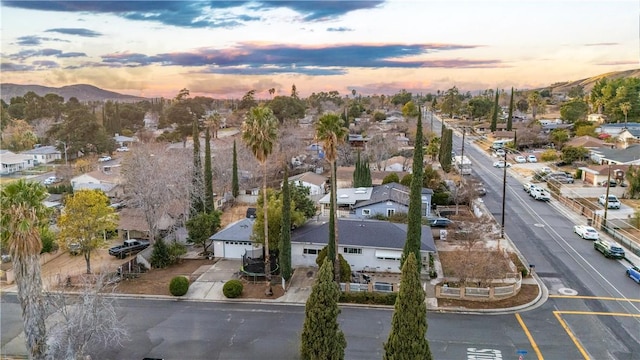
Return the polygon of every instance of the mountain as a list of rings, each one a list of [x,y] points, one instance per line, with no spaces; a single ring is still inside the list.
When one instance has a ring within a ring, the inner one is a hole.
[[[553,93],[564,93],[568,92],[571,88],[579,85],[584,88],[584,92],[588,94],[591,90],[597,81],[606,78],[610,80],[622,78],[626,78],[631,77],[640,78],[640,69],[632,69],[628,70],[606,73],[591,77],[579,80],[562,82],[552,84],[546,88],[550,88]]]
[[[127,95],[101,89],[92,85],[82,84],[78,84],[60,87],[59,88],[36,85],[23,85],[7,83],[2,83],[0,86],[0,93],[2,100],[8,103],[12,97],[20,96],[24,96],[27,92],[32,91],[39,96],[44,96],[50,93],[56,94],[63,97],[66,103],[72,97],[76,98],[80,101],[102,101],[107,100],[130,101],[137,101],[144,100],[144,98],[135,96]]]

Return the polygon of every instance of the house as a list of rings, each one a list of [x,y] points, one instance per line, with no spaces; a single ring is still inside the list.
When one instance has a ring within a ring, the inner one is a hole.
[[[370,137],[364,137],[360,134],[349,134],[348,137],[348,142],[351,147],[357,149],[365,149],[366,147],[367,142],[370,141]]]
[[[564,146],[583,147],[588,149],[592,149],[602,147],[608,147],[612,148],[614,144],[609,144],[603,140],[599,139],[586,135],[584,136],[574,137],[565,143]]]
[[[303,186],[309,189],[310,193],[310,196],[322,195],[326,194],[326,188],[327,178],[319,174],[312,172],[305,172],[300,174],[289,177],[288,180],[291,184],[292,181],[296,186]]]
[[[606,147],[595,148],[590,150],[590,159],[594,162],[601,165],[610,164],[635,165],[640,164],[640,144],[633,144],[621,149]]]
[[[582,167],[578,168],[582,171],[582,179],[584,183],[589,185],[598,186],[603,183],[607,184],[606,183],[609,176],[609,169],[611,172],[611,179],[620,181],[624,180],[624,174],[629,170],[629,165],[591,165],[586,167]]]
[[[388,183],[386,184],[373,187],[372,193],[370,199],[357,202],[352,208],[355,213],[349,217],[362,219],[372,217],[376,215],[390,216],[396,213],[408,213],[410,193],[410,188],[397,183]],[[421,213],[422,217],[430,216],[431,200],[433,193],[432,189],[422,188],[422,192],[421,196],[422,202],[422,208]]]
[[[35,162],[34,165],[43,164],[47,164],[62,159],[62,155],[60,150],[53,146],[43,146],[22,152],[20,153],[24,155],[32,155]]]
[[[344,167],[338,167],[337,170],[337,181],[336,179],[338,189],[351,187],[353,182],[353,174],[355,170],[355,166],[346,166]],[[405,175],[409,174],[410,167],[405,171],[381,171],[371,170],[372,184],[375,185],[380,185],[386,176],[395,173],[401,180]]]
[[[400,261],[406,239],[407,225],[383,221],[350,219],[338,219],[339,246],[337,250],[351,266],[352,271],[384,272],[401,273]],[[291,237],[291,256],[292,266],[316,266],[317,254],[328,244],[329,224],[325,222],[310,221],[303,226],[293,231]],[[421,234],[421,252],[423,268],[427,268],[429,263],[429,253],[435,253],[436,249],[430,228],[424,225]]]
[[[143,212],[142,209],[134,208],[125,208],[121,210],[120,209],[118,226],[117,227],[118,235],[120,239],[148,239],[150,234],[150,228]]]
[[[411,159],[400,155],[389,158],[389,159],[382,161],[383,171],[392,172],[411,172],[412,164]],[[377,164],[373,164],[372,168],[377,170]]]
[[[616,140],[619,142],[626,144],[639,140],[640,140],[640,128],[624,128],[618,135]]]
[[[0,153],[0,162],[1,166],[0,175],[9,175],[14,173],[32,168],[35,166],[35,161],[32,155],[16,154],[10,151],[6,150],[2,150]]]
[[[72,187],[74,191],[85,189],[98,189],[103,191],[109,198],[117,198],[121,196],[123,191],[120,186],[119,167],[115,166],[108,166],[101,169],[102,170],[97,170],[74,177],[70,181]]]
[[[359,201],[363,201],[370,200],[372,193],[373,187],[363,187],[359,188],[337,188],[337,217],[348,217],[351,215],[353,206]],[[330,212],[330,198],[331,194],[327,194],[323,198],[319,200],[321,207],[321,216],[329,216]]]
[[[632,131],[636,131],[640,130],[640,123],[630,122],[632,123],[613,123],[603,124],[594,131],[599,134],[606,134],[612,137],[617,137],[622,131],[626,129]]]
[[[230,259],[241,259],[246,250],[253,251],[263,247],[259,244],[254,245],[251,239],[251,236],[253,232],[253,226],[255,222],[255,218],[245,218],[229,225],[224,229],[211,236],[209,239],[213,241],[214,253],[216,257]]]
[[[119,147],[129,147],[136,139],[132,137],[123,136],[118,134],[116,134],[113,138],[118,146]]]

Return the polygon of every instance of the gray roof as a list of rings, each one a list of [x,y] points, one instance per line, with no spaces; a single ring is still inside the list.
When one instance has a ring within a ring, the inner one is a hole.
[[[403,250],[407,234],[407,225],[383,221],[352,219],[338,219],[338,225],[339,243],[343,245],[376,248],[377,249],[384,249]],[[328,243],[329,233],[329,224],[326,222],[317,222],[312,220],[308,222],[303,226],[294,230],[291,235],[291,243],[307,243],[320,244],[324,245]],[[421,241],[421,250],[435,252],[436,248],[430,227],[426,226],[422,226]]]
[[[616,129],[625,127],[628,129],[640,129],[640,123],[633,122],[629,122],[627,123],[609,123],[603,124],[599,127],[602,129],[611,128],[616,128]]]
[[[210,240],[237,241],[250,241],[253,230],[253,226],[255,222],[255,219],[248,218],[244,218],[229,225],[227,227],[213,235],[209,238]]]
[[[613,149],[605,147],[599,148],[592,150],[602,155],[603,158],[614,161],[622,163],[628,163],[634,161],[640,160],[640,144],[633,144],[624,149],[619,149],[615,148]]]
[[[339,188],[336,190],[337,194],[337,205],[353,205],[360,201],[367,200],[371,198],[373,187],[361,187],[359,188]],[[328,194],[319,200],[319,204],[329,204],[331,194]]]
[[[409,204],[410,192],[410,188],[401,184],[394,182],[376,186],[372,189],[371,199],[357,202],[354,208],[357,208],[390,200],[400,204],[408,206]],[[433,190],[426,188],[422,188],[421,194],[433,194]]]
[[[36,148],[29,150],[27,150],[20,153],[22,154],[40,155],[53,154],[59,154],[62,152],[53,146],[42,146],[37,148]]]

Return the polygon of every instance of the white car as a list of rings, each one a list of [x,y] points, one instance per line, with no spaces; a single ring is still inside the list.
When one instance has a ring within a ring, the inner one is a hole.
[[[504,160],[500,160],[493,163],[493,166],[497,168],[504,168],[505,166],[505,162]],[[512,166],[510,162],[509,164],[507,161],[506,166],[508,168]]]
[[[606,201],[606,195],[602,194],[604,195],[599,196],[598,201],[601,205],[605,206],[606,202],[609,209],[619,209],[621,208],[621,204],[617,197],[614,195],[609,195],[608,197],[608,201]]]
[[[118,152],[128,152],[129,150],[129,148],[127,146],[123,146],[118,148],[115,150]]]
[[[552,169],[549,167],[545,167],[547,166],[543,167],[540,170],[541,173],[545,173],[548,174],[552,172]]]
[[[536,188],[531,189],[530,194],[534,199],[541,201],[550,201],[551,199],[549,192],[548,192],[542,188],[538,187],[534,187]]]
[[[111,156],[102,156],[97,160],[100,162],[105,162],[110,161],[112,160]]]
[[[498,157],[504,157],[506,153],[505,150],[501,149],[499,149],[495,151],[495,155]]]
[[[527,161],[531,163],[537,163],[537,159],[535,155],[530,155],[527,157]]]
[[[516,163],[526,163],[527,161],[525,157],[523,156],[516,156],[514,159]]]
[[[544,190],[543,188],[539,186],[532,183],[525,183],[523,187],[524,191],[528,193],[530,193],[532,190],[537,189]]]
[[[46,185],[52,185],[56,183],[62,181],[57,178],[58,177],[52,176],[54,177],[49,177],[43,181],[43,184]]]
[[[583,239],[594,240],[598,240],[599,238],[599,234],[596,230],[596,229],[590,226],[582,225],[575,225],[574,228],[574,233],[575,233]]]

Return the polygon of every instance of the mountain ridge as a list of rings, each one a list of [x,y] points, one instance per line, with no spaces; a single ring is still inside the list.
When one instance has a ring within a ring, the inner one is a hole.
[[[76,98],[80,101],[103,101],[107,100],[130,101],[139,101],[147,98],[130,95],[122,94],[116,92],[105,90],[90,84],[75,84],[58,87],[50,87],[41,85],[31,84],[26,85],[9,83],[0,83],[0,96],[4,101],[8,103],[12,97],[23,96],[28,92],[31,91],[42,97],[49,93],[53,93],[63,97],[66,103],[72,97]]]

